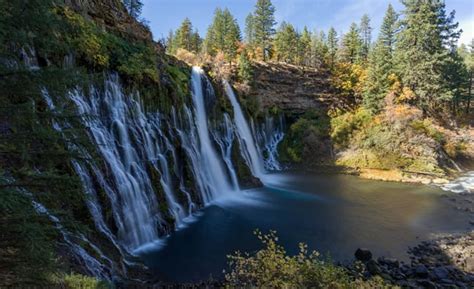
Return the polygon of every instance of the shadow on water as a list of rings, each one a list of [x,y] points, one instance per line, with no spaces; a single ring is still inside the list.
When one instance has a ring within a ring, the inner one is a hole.
[[[330,254],[335,261],[349,261],[358,247],[370,248],[375,256],[395,257],[401,260],[409,261],[407,249],[423,240],[431,238],[433,233],[449,233],[469,230],[469,217],[448,205],[446,199],[441,197],[442,191],[434,187],[363,180],[352,176],[304,175],[296,173],[286,173],[272,176],[266,181],[268,187],[244,191],[238,196],[232,199],[218,201],[204,210],[202,215],[186,227],[174,233],[164,241],[164,246],[159,250],[148,250],[142,253],[142,258],[161,280],[173,282],[183,282],[209,279],[211,275],[216,278],[222,277],[222,270],[227,268],[227,256],[235,251],[253,252],[260,249],[260,243],[252,233],[257,228],[264,232],[271,230],[276,230],[281,242],[291,255],[297,252],[299,242],[306,242],[310,248]]]

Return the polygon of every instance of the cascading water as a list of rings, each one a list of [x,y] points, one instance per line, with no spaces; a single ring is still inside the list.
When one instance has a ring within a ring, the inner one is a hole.
[[[203,80],[207,83],[207,79],[203,77],[204,74],[201,68],[193,67],[192,74],[192,93],[194,108],[194,118],[196,126],[199,145],[200,146],[196,149],[196,139],[192,143],[194,144],[195,150],[199,150],[199,160],[197,169],[203,172],[199,175],[205,179],[201,182],[206,186],[210,194],[211,199],[224,195],[237,190],[238,188],[236,183],[230,181],[228,176],[225,174],[226,170],[221,162],[211,141],[209,130],[208,121],[203,90]]]
[[[263,160],[262,156],[253,137],[251,130],[245,117],[243,113],[239,103],[232,88],[228,82],[224,80],[223,84],[224,84],[225,91],[232,105],[234,113],[234,120],[238,138],[241,150],[243,157],[249,166],[253,175],[261,179],[264,177],[265,171]]]
[[[276,118],[271,116],[265,116],[265,122],[256,127],[252,121],[252,128],[255,136],[260,147],[263,148],[263,154],[265,169],[272,171],[278,171],[283,169],[278,159],[278,146],[283,139],[285,135],[284,130],[283,117]]]
[[[472,172],[469,172],[465,175],[449,183],[442,186],[441,187],[442,189],[446,191],[450,191],[456,193],[474,193],[474,171],[470,171]]]
[[[109,77],[102,89],[92,86],[88,95],[78,88],[67,94],[77,108],[82,122],[91,140],[96,146],[99,159],[92,160],[92,154],[81,147],[71,144],[70,149],[82,155],[82,160],[73,160],[72,165],[82,182],[87,198],[86,204],[94,220],[97,230],[108,238],[125,257],[128,252],[138,252],[148,244],[158,242],[161,236],[182,225],[200,206],[204,206],[221,197],[234,196],[239,190],[239,184],[232,158],[232,146],[236,137],[239,141],[242,158],[246,161],[254,176],[263,177],[266,172],[262,154],[256,141],[258,138],[268,156],[267,167],[271,169],[277,168],[275,149],[281,135],[278,127],[276,136],[268,131],[273,129],[273,120],[259,128],[252,131],[229,84],[225,83],[226,91],[232,103],[234,114],[233,119],[225,112],[215,125],[210,125],[209,105],[214,98],[214,90],[201,68],[194,67],[192,71],[192,108],[185,104],[178,110],[172,107],[170,117],[154,112],[145,112],[138,96],[124,94],[116,75]],[[72,127],[70,123],[53,120],[53,127],[60,132]],[[113,230],[109,227],[111,219],[105,221],[104,196],[113,219]],[[57,109],[48,93],[43,91],[44,99],[52,111]],[[80,255],[88,252],[80,252],[74,242],[70,246]],[[96,270],[90,270],[92,275],[104,275]]]

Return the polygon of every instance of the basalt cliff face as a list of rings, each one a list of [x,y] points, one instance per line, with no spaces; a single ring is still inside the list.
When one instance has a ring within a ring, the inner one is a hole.
[[[136,40],[147,41],[152,41],[152,35],[149,29],[144,25],[132,17],[127,12],[121,0],[64,0],[66,5],[86,18],[91,20],[108,30],[118,33],[128,38],[130,37]]]

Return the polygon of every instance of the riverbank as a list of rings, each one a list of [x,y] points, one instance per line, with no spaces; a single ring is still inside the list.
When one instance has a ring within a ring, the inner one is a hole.
[[[473,288],[474,284],[474,231],[463,234],[448,234],[438,236],[432,240],[424,241],[408,250],[411,261],[409,262],[400,261],[393,258],[387,258],[382,256],[375,259],[370,251],[366,249],[358,249],[355,254],[357,261],[347,267],[352,275],[367,278],[378,276],[382,277],[387,283],[405,288]]]

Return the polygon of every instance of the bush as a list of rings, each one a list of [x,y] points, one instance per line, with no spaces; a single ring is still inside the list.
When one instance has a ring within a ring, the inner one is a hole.
[[[331,132],[330,134],[332,139],[335,144],[341,147],[346,147],[354,132],[363,128],[373,121],[373,117],[369,110],[362,108],[360,108],[354,112],[348,112],[341,115],[335,117],[331,119]]]
[[[99,280],[95,278],[77,274],[69,274],[71,275],[66,275],[63,282],[65,286],[65,288],[70,289],[108,289],[112,288],[107,282]]]
[[[358,288],[389,288],[384,283],[382,279],[378,277],[368,281],[356,280],[350,276],[345,268],[334,265],[330,258],[322,259],[317,251],[308,252],[307,244],[299,243],[299,254],[292,256],[288,256],[284,248],[278,244],[278,238],[275,231],[270,231],[269,234],[262,234],[259,230],[255,230],[255,234],[265,247],[252,255],[244,253],[237,252],[229,257],[230,272],[225,275],[226,287],[249,288]]]
[[[252,256],[238,252],[231,256],[228,256],[231,271],[225,275],[226,284],[230,287],[284,288],[344,288],[349,286],[350,278],[344,269],[334,265],[329,261],[323,260],[319,257],[319,253],[315,251],[308,253],[307,245],[301,243],[299,246],[299,254],[294,256],[288,256],[282,246],[277,244],[278,238],[275,231],[271,231],[266,235],[257,230],[255,233],[265,247],[257,252]]]

